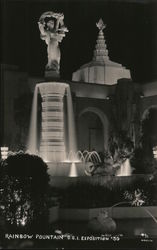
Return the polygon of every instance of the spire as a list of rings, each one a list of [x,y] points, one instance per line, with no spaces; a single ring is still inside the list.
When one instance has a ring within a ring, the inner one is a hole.
[[[106,62],[104,61],[109,60],[108,54],[108,50],[107,50],[105,41],[104,36],[103,30],[107,27],[106,26],[101,18],[100,20],[99,18],[99,22],[95,24],[99,30],[98,37],[97,37],[95,49],[93,55],[93,61]]]

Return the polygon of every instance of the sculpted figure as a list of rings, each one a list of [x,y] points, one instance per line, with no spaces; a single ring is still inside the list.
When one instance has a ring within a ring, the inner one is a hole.
[[[106,209],[102,209],[102,211],[100,211],[98,215],[90,220],[88,224],[88,230],[92,233],[97,233],[101,234],[114,232],[116,229],[116,222],[108,215],[108,211]]]
[[[60,66],[60,59],[61,55],[60,51],[59,44],[62,40],[65,35],[65,32],[68,32],[68,30],[65,26],[63,21],[64,17],[64,14],[62,13],[55,13],[51,11],[50,12],[46,12],[42,14],[39,20],[38,24],[40,32],[40,36],[43,41],[44,39],[47,45],[48,62],[46,66],[46,70],[50,70],[54,71],[59,74]]]

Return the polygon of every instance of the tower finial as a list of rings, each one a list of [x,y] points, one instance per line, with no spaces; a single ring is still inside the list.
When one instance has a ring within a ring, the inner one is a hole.
[[[98,35],[96,42],[96,44],[93,57],[93,61],[97,61],[98,63],[98,61],[102,63],[103,61],[103,63],[109,59],[108,56],[108,50],[107,50],[105,41],[103,31],[105,29],[106,25],[103,21],[101,17],[98,22],[97,21],[96,25],[98,29],[99,30]]]
[[[103,31],[106,27],[106,26],[103,21],[101,17],[98,22],[97,24],[96,22],[96,25],[100,31]]]

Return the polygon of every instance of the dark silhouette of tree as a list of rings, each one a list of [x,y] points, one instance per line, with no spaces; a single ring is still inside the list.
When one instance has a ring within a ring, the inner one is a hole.
[[[136,169],[135,173],[142,174],[155,173],[157,170],[157,160],[154,159],[153,151],[153,147],[157,145],[157,108],[153,107],[147,111],[147,112],[143,120],[142,121],[142,130],[139,147],[135,149],[133,157],[131,162],[132,166]]]
[[[0,173],[0,211],[1,215],[5,218],[6,223],[10,229],[26,229],[38,231],[43,230],[46,228],[48,221],[48,215],[49,197],[48,193],[49,187],[49,176],[47,172],[47,166],[39,156],[22,153],[21,152],[16,154],[9,156],[6,160],[1,162]]]

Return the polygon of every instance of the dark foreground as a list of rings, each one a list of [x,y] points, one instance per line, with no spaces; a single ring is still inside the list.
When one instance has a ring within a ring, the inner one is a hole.
[[[87,224],[84,222],[68,222],[62,221],[54,223],[50,226],[47,232],[42,233],[28,234],[27,235],[21,234],[8,234],[4,234],[2,245],[2,249],[59,249],[106,249],[108,250],[113,249],[117,249],[121,250],[126,249],[136,249],[141,250],[145,249],[154,250],[157,248],[157,224],[151,219],[123,219],[119,220],[116,220],[117,228],[116,232],[112,233],[97,234],[97,235],[87,231]],[[32,237],[31,240],[28,236]],[[25,239],[22,238],[25,237]]]

